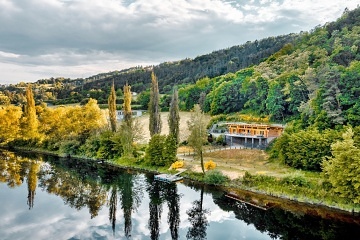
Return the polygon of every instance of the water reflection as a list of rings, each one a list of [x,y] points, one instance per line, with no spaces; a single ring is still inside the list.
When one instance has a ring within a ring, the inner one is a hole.
[[[181,197],[178,193],[176,184],[170,184],[162,182],[154,181],[153,175],[147,175],[147,192],[148,190],[150,200],[149,205],[149,212],[150,216],[148,224],[150,232],[151,239],[154,240],[159,239],[160,222],[162,213],[163,205],[166,201],[169,211],[168,212],[167,221],[170,232],[172,239],[178,239],[179,235],[178,230],[180,222],[180,207],[179,202]]]
[[[274,207],[266,211],[225,197],[223,193],[200,185],[190,184],[170,184],[154,181],[152,174],[145,174],[96,163],[72,159],[61,159],[49,156],[18,154],[0,151],[0,201],[6,205],[0,206],[3,219],[0,223],[0,235],[2,239],[46,239],[58,236],[63,239],[165,239],[240,239],[244,238],[261,239],[350,239],[360,233],[360,219],[353,216],[352,221],[330,220],[313,214],[295,213]],[[17,203],[18,195],[23,196],[23,205],[27,207],[27,212],[21,212],[22,205]],[[22,191],[22,187],[28,191],[18,194],[12,198],[8,193],[17,189]],[[53,196],[61,199],[63,206]],[[88,212],[88,218],[83,212]],[[30,231],[33,235],[28,237]]]
[[[204,186],[201,186],[200,196],[200,200],[195,200],[193,203],[193,207],[186,212],[188,215],[189,222],[191,223],[191,227],[189,228],[187,233],[186,236],[188,239],[194,239],[199,240],[206,239],[206,231],[207,227],[209,224],[206,215],[210,213],[208,209],[203,209],[203,202]]]

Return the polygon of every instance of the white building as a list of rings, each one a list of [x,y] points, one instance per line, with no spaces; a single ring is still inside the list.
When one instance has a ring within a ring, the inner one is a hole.
[[[116,110],[116,117],[117,121],[119,121],[123,120],[124,116],[123,110]],[[132,116],[134,117],[138,117],[142,116],[145,111],[143,110],[132,110]]]

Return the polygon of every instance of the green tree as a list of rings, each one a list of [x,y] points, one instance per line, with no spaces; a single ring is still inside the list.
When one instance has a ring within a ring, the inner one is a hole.
[[[159,102],[160,100],[159,95],[158,82],[155,74],[152,70],[151,77],[151,81],[152,79],[151,86],[150,96],[149,109],[150,118],[149,121],[149,127],[150,135],[152,136],[156,134],[160,134],[161,132],[161,122],[160,111]]]
[[[244,108],[250,109],[252,111],[258,114],[266,114],[266,99],[268,94],[268,90],[269,88],[267,80],[262,77],[258,77],[257,79],[249,78],[245,79],[240,90],[244,97],[247,101],[244,105]]]
[[[207,122],[204,114],[201,110],[200,107],[197,103],[194,107],[194,109],[189,121],[187,122],[190,133],[188,140],[190,146],[194,149],[195,155],[196,158],[200,160],[201,167],[204,174],[205,174],[205,172],[203,160],[203,146],[207,141],[207,128],[206,130]]]
[[[270,85],[269,90],[266,101],[266,107],[273,120],[279,120],[283,121],[284,120],[284,116],[285,106],[286,103],[284,99],[284,95],[282,91],[282,86],[277,82],[272,82]]]
[[[150,92],[151,91],[147,90],[145,91],[144,91],[139,94],[138,94],[136,99],[138,103],[141,107],[143,109],[147,109],[149,108],[150,96]]]
[[[180,140],[179,135],[179,131],[180,118],[179,111],[178,96],[178,92],[176,86],[173,90],[172,98],[171,101],[170,106],[168,119],[169,129],[169,134],[173,135],[176,141],[176,144],[178,144]]]
[[[328,160],[323,162],[323,171],[325,175],[333,186],[333,191],[337,193],[342,197],[351,201],[352,202],[357,204],[360,203],[360,149],[355,146],[353,138],[354,134],[352,128],[348,128],[346,132],[342,135],[343,139],[342,141],[338,141],[331,146],[332,156]]]
[[[224,82],[217,87],[214,91],[215,91],[214,96],[212,100],[210,113],[213,115],[224,113],[226,114],[239,111],[243,108],[244,104],[244,99],[241,93],[240,94],[241,84],[241,80],[239,79],[235,79],[234,81]]]
[[[163,161],[165,165],[171,165],[176,160],[177,148],[177,144],[174,135],[170,134],[166,137],[166,138],[164,142],[163,153]]]
[[[155,166],[165,166],[164,158],[163,157],[164,145],[166,138],[164,135],[156,134],[151,137],[148,146],[145,152],[145,162],[150,165]]]
[[[111,88],[110,94],[108,100],[109,115],[111,130],[114,132],[116,132],[117,127],[116,110],[116,94],[114,84],[114,82],[113,81]]]
[[[321,171],[321,165],[325,157],[331,156],[330,147],[333,142],[337,139],[338,132],[334,130],[328,130],[321,132],[315,129],[309,129],[307,130],[302,130],[298,132],[292,134],[284,133],[277,141],[272,152],[279,154],[276,156],[286,164],[292,167],[300,169],[316,171]]]

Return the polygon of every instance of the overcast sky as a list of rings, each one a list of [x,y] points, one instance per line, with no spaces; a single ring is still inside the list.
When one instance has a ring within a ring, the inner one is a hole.
[[[359,0],[167,0],[0,0],[0,83],[34,82],[40,79],[60,76],[74,78],[81,77],[85,78],[98,73],[113,71],[140,65],[145,66],[194,57],[250,41],[267,37],[310,30],[320,24],[336,20],[343,12],[346,7],[351,10],[357,7]]]

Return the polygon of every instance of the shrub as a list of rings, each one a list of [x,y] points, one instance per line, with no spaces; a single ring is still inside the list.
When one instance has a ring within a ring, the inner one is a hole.
[[[222,184],[230,180],[229,179],[229,178],[222,173],[221,171],[217,170],[210,170],[205,174],[204,181],[209,184]]]
[[[292,186],[306,187],[310,186],[309,182],[302,176],[298,175],[294,176],[288,176],[284,177],[281,181],[281,183]]]
[[[182,168],[184,166],[184,162],[182,161],[177,161],[173,163],[172,162],[171,168],[174,169]]]
[[[207,162],[204,164],[205,169],[208,170],[212,170],[216,168],[216,163],[211,160]]]
[[[226,144],[225,138],[224,135],[219,135],[216,139],[216,144],[225,146]]]

